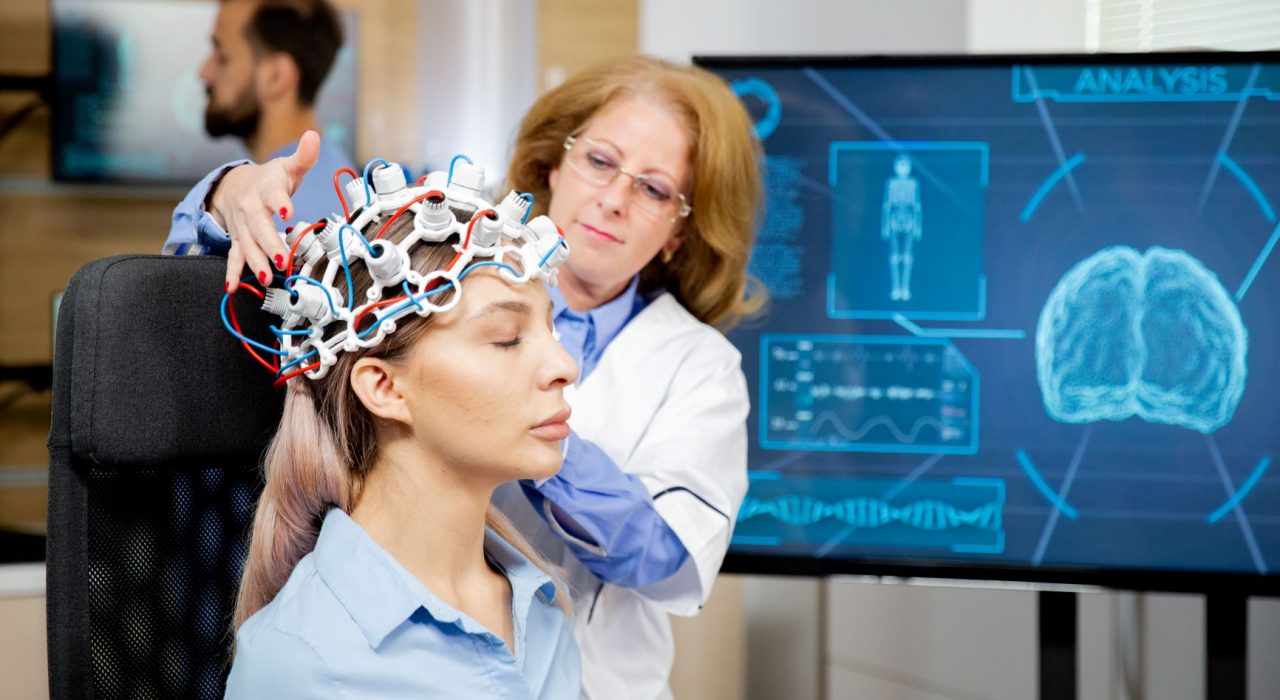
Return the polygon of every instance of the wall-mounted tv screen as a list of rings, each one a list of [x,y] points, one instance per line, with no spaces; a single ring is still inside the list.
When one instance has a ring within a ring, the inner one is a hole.
[[[211,139],[204,131],[205,88],[198,76],[200,65],[211,49],[210,37],[218,9],[218,2],[171,0],[51,0],[54,35],[52,170],[56,180],[181,185],[192,185],[217,165],[247,155],[239,140],[232,138]],[[352,12],[342,13],[344,44],[317,98],[318,118],[326,138],[352,153],[356,107],[356,18]]]
[[[702,57],[696,61],[728,80],[753,117],[763,145],[766,200],[750,267],[773,297],[768,312],[732,331],[751,389],[749,492],[736,522],[728,570],[953,577],[1095,584],[1143,589],[1280,591],[1280,338],[1280,227],[1280,54],[1174,54],[875,59]]]

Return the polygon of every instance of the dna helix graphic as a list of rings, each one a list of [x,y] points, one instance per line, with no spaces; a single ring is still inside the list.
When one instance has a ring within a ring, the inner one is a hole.
[[[1001,531],[1001,513],[1000,502],[992,502],[971,510],[964,510],[935,499],[922,499],[900,506],[894,506],[880,499],[869,497],[852,497],[829,503],[809,496],[787,495],[766,500],[749,496],[745,499],[737,519],[741,522],[757,516],[771,516],[790,525],[807,526],[828,518],[838,519],[856,528],[865,529],[900,523],[922,530],[937,531],[965,527],[970,527],[992,531]]]

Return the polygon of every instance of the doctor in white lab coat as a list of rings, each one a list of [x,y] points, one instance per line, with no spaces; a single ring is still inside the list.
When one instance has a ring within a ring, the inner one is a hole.
[[[564,468],[543,483],[508,484],[494,499],[540,550],[565,569],[577,606],[576,632],[583,658],[584,695],[600,699],[671,697],[667,682],[675,654],[668,614],[695,615],[706,600],[725,554],[747,484],[746,467],[748,394],[737,351],[714,326],[726,328],[764,302],[761,293],[748,293],[747,265],[759,201],[758,145],[750,118],[724,82],[701,69],[635,57],[574,76],[539,99],[521,124],[510,169],[510,187],[535,195],[535,215],[546,213],[562,227],[572,252],[552,293],[554,322],[563,346],[580,362],[581,378],[566,396],[574,409]]]
[[[759,146],[751,119],[725,82],[702,69],[637,56],[576,75],[539,99],[521,124],[509,173],[510,187],[535,195],[533,216],[546,213],[563,229],[571,252],[551,293],[555,329],[564,348],[580,363],[580,379],[565,394],[573,409],[563,468],[554,477],[501,487],[494,500],[543,554],[564,568],[577,611],[575,632],[582,655],[583,696],[597,700],[670,698],[668,680],[675,653],[668,615],[695,615],[707,599],[725,554],[747,483],[746,462],[749,398],[738,352],[720,333],[764,303],[763,289],[748,278],[747,267],[760,198]],[[269,280],[272,257],[280,268],[284,247],[269,220],[274,211],[295,209],[288,195],[315,161],[319,140],[307,134],[294,154],[259,165],[228,164],[197,197],[226,226],[229,281],[238,280],[243,266]],[[510,352],[524,352],[517,338]]]

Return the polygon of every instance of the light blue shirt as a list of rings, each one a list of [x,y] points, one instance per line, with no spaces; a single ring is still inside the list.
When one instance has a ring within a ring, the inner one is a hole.
[[[571,623],[555,603],[556,587],[549,577],[491,531],[486,534],[486,553],[509,578],[512,590],[512,617],[516,647],[514,654],[500,638],[469,617],[436,597],[341,510],[334,508],[326,515],[314,551],[302,558],[277,596],[244,623],[236,636],[236,653],[227,686],[226,698],[427,698],[578,699],[580,692],[580,661]]]
[[[203,204],[213,184],[228,170],[252,161],[243,159],[228,163],[214,170],[193,187],[173,212],[170,232],[162,250],[166,254],[226,254],[230,244],[230,239],[205,210]],[[334,172],[346,167],[355,168],[349,157],[330,141],[322,139],[316,165],[305,175],[302,182],[291,197],[294,210],[289,221],[280,223],[281,227],[299,220],[313,222],[341,209],[332,181]],[[274,158],[292,154],[297,149],[297,142],[284,146],[270,157]]]
[[[637,293],[639,279],[636,275],[618,297],[586,312],[570,309],[559,287],[547,287],[552,303],[553,322],[563,347],[579,365],[580,372],[577,382],[582,383],[594,371],[608,345],[634,316],[647,306],[647,299]]]
[[[563,466],[556,475],[536,485],[531,481],[521,482],[523,490],[536,511],[549,521],[578,560],[602,582],[625,587],[642,588],[672,576],[689,556],[686,548],[655,508],[651,495],[638,478],[625,472],[598,446],[572,432],[567,442]],[[580,365],[579,383],[594,370],[609,345],[630,320],[646,307],[649,300],[637,292],[638,280],[636,276],[618,297],[584,313],[571,310],[559,289],[550,287],[553,321],[563,347]]]

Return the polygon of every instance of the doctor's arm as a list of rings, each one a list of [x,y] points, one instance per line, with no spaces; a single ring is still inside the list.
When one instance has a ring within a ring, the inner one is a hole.
[[[749,409],[749,398],[737,351],[728,350],[703,357],[684,357],[664,401],[630,458],[627,478],[640,484],[647,499],[632,487],[625,492],[632,508],[622,506],[594,515],[599,499],[575,503],[575,491],[585,491],[578,478],[612,478],[619,468],[592,470],[580,476],[566,458],[566,470],[536,488],[539,495],[551,500],[570,519],[593,537],[598,533],[615,533],[616,540],[633,543],[628,549],[592,553],[561,533],[579,559],[603,580],[604,559],[630,575],[636,593],[676,614],[691,615],[704,603],[727,549],[733,523],[746,491],[746,420]],[[668,530],[681,545],[684,553],[677,562],[668,549],[661,555],[642,550],[645,533]],[[614,512],[646,514],[636,519],[615,519]],[[535,507],[547,518],[545,506],[531,497]],[[552,530],[567,529],[562,522],[552,524]],[[558,490],[556,486],[567,483],[575,488]],[[634,569],[654,566],[648,574]]]
[[[294,153],[259,164],[243,161],[231,163],[216,170],[199,183],[175,209],[165,252],[177,252],[193,243],[200,243],[214,250],[225,249],[228,260],[226,282],[228,286],[236,283],[247,266],[256,277],[269,279],[274,261],[276,269],[282,269],[287,251],[273,221],[274,215],[288,221],[295,209],[291,197],[319,157],[320,139],[313,130],[303,135]]]
[[[643,587],[668,578],[678,570],[689,556],[679,538],[656,511],[653,499],[639,479],[622,471],[600,447],[571,432],[562,468],[556,475],[540,483],[522,482],[522,487],[531,504],[583,564],[602,582],[630,588]]]

